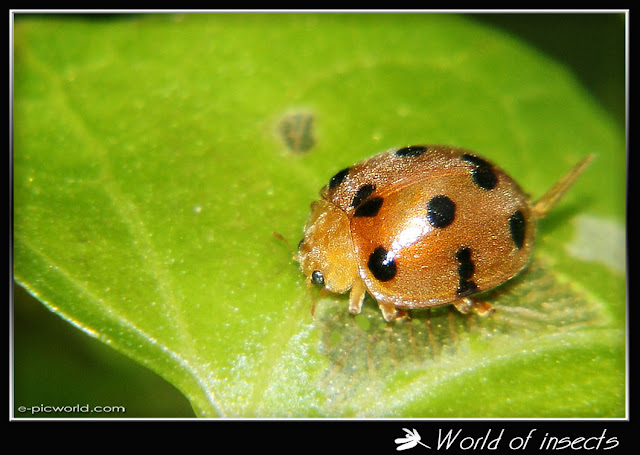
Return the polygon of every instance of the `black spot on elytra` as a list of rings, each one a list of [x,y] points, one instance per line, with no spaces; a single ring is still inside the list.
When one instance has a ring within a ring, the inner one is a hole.
[[[483,167],[491,167],[491,164],[485,160],[476,156],[469,154],[465,154],[460,158],[464,161],[469,162],[476,165],[476,166]]]
[[[515,245],[518,249],[522,248],[524,242],[526,230],[526,221],[523,214],[520,210],[516,210],[509,218],[509,225],[512,239]]]
[[[470,295],[476,293],[478,289],[476,283],[471,280],[461,280],[456,294],[460,297],[465,297]]]
[[[467,247],[462,247],[457,250],[455,257],[457,261],[460,263],[458,267],[459,281],[458,288],[456,292],[458,296],[462,297],[467,296],[476,292],[478,288],[474,281],[471,279],[474,273],[475,269],[474,263],[471,259],[471,250]]]
[[[402,148],[395,151],[395,156],[402,157],[416,157],[421,155],[428,151],[428,148],[424,146],[410,146]]]
[[[454,221],[456,205],[451,199],[443,195],[438,195],[430,199],[427,204],[427,218],[431,225],[437,228],[443,228],[449,225]]]
[[[369,199],[359,205],[356,209],[353,216],[356,217],[375,217],[380,209],[383,203],[383,197],[375,197],[370,199]]]
[[[328,185],[329,189],[333,189],[340,185],[344,180],[347,176],[349,172],[349,168],[345,168],[334,175],[330,180]]]
[[[456,253],[455,257],[458,262],[466,262],[470,261],[471,257],[471,252],[470,248],[466,247],[461,247]]]
[[[482,189],[489,190],[495,188],[498,182],[498,178],[491,164],[483,159],[473,155],[465,154],[460,158],[464,161],[470,162],[476,166],[471,172],[474,183]]]
[[[472,176],[475,183],[480,187],[486,190],[490,190],[496,187],[498,182],[498,178],[494,172],[492,168],[486,167],[478,167],[472,171]]]
[[[397,272],[396,264],[393,258],[385,248],[379,245],[370,255],[367,265],[374,277],[380,281],[386,282],[394,278]]]
[[[366,184],[359,188],[351,203],[351,207],[356,207],[369,197],[375,190],[375,185],[371,184]]]
[[[469,280],[473,275],[475,268],[473,262],[469,261],[464,261],[466,262],[461,262],[461,263],[458,267],[458,273],[461,280]]]

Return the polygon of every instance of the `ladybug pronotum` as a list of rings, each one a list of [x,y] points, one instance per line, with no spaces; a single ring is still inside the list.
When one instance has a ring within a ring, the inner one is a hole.
[[[575,181],[593,157],[589,155],[579,163],[538,201],[532,203],[514,180],[498,167],[473,152],[457,147],[434,145],[415,145],[383,152],[336,173],[320,192],[320,199],[313,202],[295,258],[306,278],[306,286],[321,285],[329,292],[342,293],[350,290],[349,311],[353,314],[360,313],[366,292],[376,299],[385,320],[393,321],[407,309],[420,309],[452,304],[464,314],[472,310],[483,315],[491,310],[490,305],[474,298],[474,294],[493,288],[512,278],[527,266],[532,253],[538,219],[543,218]]]

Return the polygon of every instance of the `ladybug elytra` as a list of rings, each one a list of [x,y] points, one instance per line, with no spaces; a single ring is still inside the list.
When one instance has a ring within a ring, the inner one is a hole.
[[[316,284],[335,294],[350,291],[349,310],[352,314],[360,313],[366,292],[375,297],[385,320],[392,321],[406,309],[427,308],[451,304],[464,313],[473,310],[482,313],[490,312],[490,305],[475,299],[473,295],[504,283],[525,268],[532,254],[538,220],[546,215],[580,175],[594,156],[589,155],[579,163],[540,199],[532,203],[514,180],[491,162],[470,151],[457,147],[434,145],[417,145],[386,151],[337,172],[320,191],[320,199],[313,202],[295,258],[306,278],[307,287]]]

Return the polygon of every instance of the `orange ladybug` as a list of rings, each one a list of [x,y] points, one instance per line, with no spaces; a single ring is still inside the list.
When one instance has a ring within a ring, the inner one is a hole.
[[[376,299],[385,320],[392,321],[406,309],[430,308],[452,303],[462,313],[472,310],[482,314],[491,311],[490,305],[472,298],[473,294],[496,287],[518,274],[528,264],[534,243],[537,221],[552,208],[579,176],[593,157],[589,155],[579,163],[538,201],[532,204],[515,181],[491,162],[470,151],[456,147],[436,145],[415,145],[383,152],[336,173],[320,192],[320,199],[313,202],[295,258],[306,278],[307,286],[321,285],[329,292],[342,293],[350,290],[349,311],[353,314],[360,313],[366,291]]]

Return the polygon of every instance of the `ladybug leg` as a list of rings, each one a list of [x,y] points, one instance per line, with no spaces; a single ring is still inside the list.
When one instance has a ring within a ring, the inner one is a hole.
[[[537,218],[541,218],[545,216],[562,197],[585,169],[595,156],[594,154],[590,154],[582,160],[553,186],[544,196],[533,205],[533,210]]]
[[[393,322],[399,320],[403,320],[409,318],[409,315],[407,311],[403,309],[396,308],[393,304],[389,303],[379,303],[379,307],[382,313],[384,319],[388,322]]]
[[[366,292],[365,286],[362,280],[356,280],[351,289],[349,299],[349,312],[352,314],[361,314],[362,307]]]
[[[458,311],[463,314],[467,314],[472,312],[482,317],[492,314],[495,310],[489,303],[485,301],[479,300],[473,297],[465,297],[452,303]]]
[[[379,301],[379,307],[382,313],[383,318],[388,322],[392,322],[396,320],[397,314],[395,306],[393,304],[385,303],[380,303]]]

